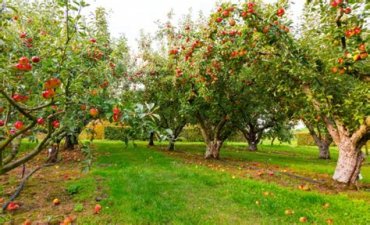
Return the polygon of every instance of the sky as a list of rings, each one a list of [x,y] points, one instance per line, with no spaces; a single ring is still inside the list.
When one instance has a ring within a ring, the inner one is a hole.
[[[158,20],[165,21],[167,14],[172,9],[175,15],[175,20],[188,13],[190,8],[191,8],[195,18],[201,10],[206,16],[215,8],[216,0],[85,0],[90,4],[85,13],[89,13],[93,12],[95,8],[101,6],[105,8],[109,11],[109,16],[108,20],[110,32],[113,37],[118,37],[122,34],[124,34],[132,51],[138,46],[136,41],[139,36],[141,30],[152,33],[156,31],[157,27],[155,23]],[[303,0],[290,0],[294,3],[286,14],[296,21],[297,21],[303,7]],[[276,0],[264,0],[270,3],[276,2]]]

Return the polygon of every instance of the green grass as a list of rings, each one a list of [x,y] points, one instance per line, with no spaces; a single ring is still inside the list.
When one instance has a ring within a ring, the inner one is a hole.
[[[116,142],[96,142],[97,150],[97,160],[91,173],[87,178],[73,182],[81,186],[81,191],[75,195],[75,199],[81,200],[94,201],[96,195],[107,194],[108,198],[101,202],[103,209],[101,214],[80,216],[77,224],[91,225],[96,224],[217,224],[299,224],[299,217],[306,216],[310,224],[326,224],[327,218],[332,218],[335,224],[370,224],[370,219],[368,215],[370,208],[369,204],[364,201],[350,199],[343,195],[326,195],[318,193],[298,191],[259,181],[239,178],[233,179],[229,173],[215,171],[203,166],[186,164],[180,160],[172,158],[160,152],[147,149],[143,146],[124,148],[122,143]],[[245,155],[247,160],[266,160],[268,150],[266,146],[265,154],[259,153],[252,159],[250,154],[227,150],[222,153],[223,156]],[[201,152],[195,144],[183,144],[179,147]],[[301,157],[309,157],[311,154],[299,149],[297,158],[293,162]],[[295,211],[294,215],[288,216],[283,213],[287,208]],[[277,160],[281,163],[291,164],[290,160],[286,162],[281,158],[274,156],[272,160]],[[326,210],[321,206],[325,203],[330,203],[330,207]],[[273,196],[263,196],[266,191],[273,193]],[[296,165],[303,166],[304,160]],[[260,205],[255,204],[256,200],[261,201]],[[324,162],[320,166],[325,171]]]
[[[316,173],[332,175],[334,172],[338,156],[338,151],[336,147],[330,147],[331,155],[331,160],[324,160],[318,159],[318,149],[314,146],[297,146],[285,144],[272,146],[270,145],[258,145],[258,152],[251,152],[246,150],[246,143],[226,143],[221,151],[221,157],[223,157],[263,163],[268,164],[282,166],[297,171],[309,174],[314,174]],[[205,147],[203,143],[183,143],[179,142],[176,146],[177,151],[178,150],[189,152],[196,154],[204,154]],[[370,164],[365,164],[362,168],[361,173],[363,177],[362,183],[370,183]]]

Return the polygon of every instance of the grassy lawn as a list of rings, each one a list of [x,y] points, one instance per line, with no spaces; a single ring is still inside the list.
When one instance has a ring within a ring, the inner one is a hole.
[[[370,208],[368,202],[351,199],[344,195],[327,195],[314,192],[306,192],[283,187],[266,182],[249,179],[232,177],[228,172],[215,171],[205,166],[188,164],[160,152],[148,149],[143,146],[124,148],[121,142],[96,142],[97,156],[93,170],[87,177],[65,184],[67,188],[76,185],[82,190],[74,196],[74,201],[93,201],[99,195],[105,196],[101,203],[103,207],[102,214],[94,215],[86,213],[78,216],[78,224],[204,224],[299,224],[299,217],[307,217],[309,224],[327,224],[327,219],[332,219],[335,224],[370,224],[369,212]],[[250,160],[290,166],[300,169],[306,169],[313,172],[331,172],[334,165],[334,159],[328,163],[315,160],[315,149],[291,148],[285,146],[263,147],[259,153],[242,152],[241,145],[228,145],[227,149],[222,152],[222,157],[242,157],[246,160]],[[198,145],[184,143],[179,146],[180,150],[193,151],[197,153],[202,153],[203,148]],[[294,215],[285,215],[286,209],[294,210]],[[329,203],[330,207],[323,207],[324,203]],[[288,155],[295,153],[294,157]],[[275,153],[270,156],[269,152]]]
[[[312,174],[318,173],[323,174],[327,174],[331,176],[334,172],[338,155],[337,147],[331,147],[331,160],[324,160],[318,159],[318,149],[314,146],[297,146],[285,144],[272,146],[270,145],[258,145],[259,148],[257,152],[251,152],[246,150],[246,143],[226,143],[221,151],[221,157],[226,158],[241,159],[239,160],[258,162],[266,164],[277,165],[292,169],[303,173]],[[202,155],[204,154],[205,146],[203,143],[182,143],[180,142],[176,144],[176,150]],[[366,163],[362,168],[361,173],[363,177],[362,183],[370,183],[370,164]],[[164,143],[160,145],[167,146]]]

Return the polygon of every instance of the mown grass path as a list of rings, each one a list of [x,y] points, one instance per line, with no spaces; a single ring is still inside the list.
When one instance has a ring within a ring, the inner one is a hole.
[[[142,146],[125,148],[122,143],[114,142],[97,142],[96,147],[98,152],[97,161],[91,174],[87,177],[77,181],[73,181],[73,185],[81,185],[81,192],[75,196],[75,201],[91,201],[97,197],[103,196],[103,208],[102,213],[98,215],[84,214],[79,217],[77,224],[203,224],[299,224],[299,217],[307,217],[307,224],[329,224],[332,220],[334,224],[370,224],[370,205],[363,200],[352,199],[343,194],[329,195],[318,193],[313,191],[309,192],[283,187],[272,183],[234,176],[227,171],[215,170],[206,166],[195,164],[190,164],[161,152],[156,151]],[[285,215],[286,210],[294,211],[293,215]]]

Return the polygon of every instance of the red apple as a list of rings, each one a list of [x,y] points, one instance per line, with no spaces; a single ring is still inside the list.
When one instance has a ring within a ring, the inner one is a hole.
[[[345,14],[350,14],[352,11],[353,10],[349,7],[348,7],[343,10]]]
[[[361,32],[361,28],[359,27],[355,27],[353,31],[355,35],[356,34],[360,34]]]
[[[101,211],[102,207],[100,204],[96,204],[94,208],[94,214],[97,214]]]
[[[33,56],[31,59],[33,63],[39,63],[40,61],[40,57],[38,56]]]
[[[366,47],[364,43],[363,43],[359,45],[359,49],[361,52],[365,52],[366,51]]]
[[[25,56],[24,56],[19,59],[19,63],[25,65],[29,63],[29,59]]]
[[[38,118],[37,121],[37,122],[39,125],[43,125],[45,122],[46,121],[42,118]]]
[[[19,37],[23,39],[24,38],[28,35],[27,34],[26,32],[21,32],[19,36]]]
[[[59,128],[60,126],[60,122],[58,120],[54,120],[52,123],[52,126],[55,128]]]
[[[95,38],[91,38],[90,41],[92,43],[96,43],[96,39]]]
[[[4,126],[5,125],[5,121],[0,119],[0,127]]]
[[[93,117],[96,117],[99,113],[98,109],[94,108],[91,108],[89,112],[91,113],[89,114]]]
[[[285,13],[285,12],[284,8],[279,8],[277,11],[277,15],[278,17],[282,17]]]
[[[49,99],[55,96],[55,91],[52,89],[48,89],[44,91],[43,91],[42,95],[45,99]]]
[[[224,10],[222,13],[223,18],[224,17],[228,17],[230,14],[228,10]]]
[[[24,125],[22,121],[17,121],[14,123],[14,127],[19,130],[23,129]]]

